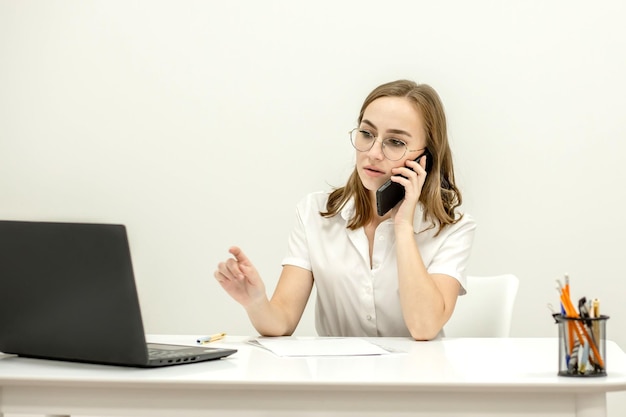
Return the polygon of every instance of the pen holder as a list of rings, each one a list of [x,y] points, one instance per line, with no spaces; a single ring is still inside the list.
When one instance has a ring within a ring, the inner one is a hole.
[[[606,376],[606,323],[609,317],[601,315],[595,318],[580,318],[564,316],[560,314],[553,314],[554,318],[558,326],[559,361],[558,376],[583,377]]]

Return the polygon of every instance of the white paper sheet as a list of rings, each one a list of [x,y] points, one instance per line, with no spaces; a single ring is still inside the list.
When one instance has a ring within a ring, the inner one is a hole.
[[[248,341],[250,344],[267,349],[279,356],[344,356],[377,355],[388,354],[390,352],[374,344],[359,338],[305,338],[283,337],[276,337],[266,338],[262,337]]]

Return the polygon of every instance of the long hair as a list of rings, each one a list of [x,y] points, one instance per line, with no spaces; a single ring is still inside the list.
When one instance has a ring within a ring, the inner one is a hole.
[[[460,220],[461,216],[456,217],[455,209],[463,203],[461,193],[455,183],[453,164],[447,133],[447,125],[444,109],[439,96],[433,88],[426,84],[418,84],[409,80],[398,80],[377,86],[367,97],[362,105],[357,123],[361,123],[366,108],[375,100],[382,97],[403,97],[409,99],[416,107],[422,116],[426,132],[426,145],[432,156],[432,168],[428,174],[419,199],[424,207],[424,219],[431,218],[437,223],[439,228],[437,234],[447,225],[453,224]],[[326,208],[326,212],[319,212],[324,217],[332,217],[338,214],[347,202],[353,197],[355,202],[355,214],[350,220],[347,227],[352,230],[365,226],[375,214],[371,206],[369,196],[359,177],[356,166],[345,186],[333,190],[329,197]]]

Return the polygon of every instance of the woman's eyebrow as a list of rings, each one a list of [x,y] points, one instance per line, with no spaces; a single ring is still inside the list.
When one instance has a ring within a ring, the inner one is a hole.
[[[397,129],[390,129],[386,132],[390,133],[404,135],[410,137],[411,137],[411,134],[408,132],[403,130]]]
[[[363,119],[361,122],[366,124],[375,129],[376,129],[376,127],[373,123],[366,119]]]
[[[412,137],[412,136],[409,132],[399,129],[389,129],[385,132],[388,133],[403,135],[410,137]],[[377,129],[375,125],[370,121],[364,118],[361,122],[366,124],[372,127],[372,128]]]

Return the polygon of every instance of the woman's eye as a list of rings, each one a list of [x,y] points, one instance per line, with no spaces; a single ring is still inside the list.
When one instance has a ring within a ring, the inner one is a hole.
[[[360,130],[359,132],[362,136],[363,138],[368,139],[373,139],[374,137],[374,136],[370,131],[364,130]]]
[[[392,147],[397,148],[405,147],[406,145],[404,142],[398,139],[393,138],[389,138],[385,140],[385,144],[388,146]]]

